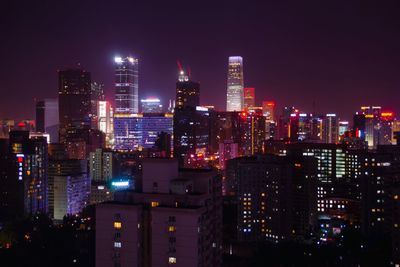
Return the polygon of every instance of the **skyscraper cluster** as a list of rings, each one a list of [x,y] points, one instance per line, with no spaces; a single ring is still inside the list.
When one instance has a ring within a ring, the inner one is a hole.
[[[245,86],[243,60],[240,56],[228,57],[226,110],[219,110],[212,106],[201,106],[201,85],[180,63],[176,78],[175,99],[166,112],[163,108],[162,100],[155,96],[139,99],[139,59],[129,56],[114,58],[114,101],[106,100],[103,84],[92,80],[92,74],[80,67],[58,71],[58,99],[47,99],[36,101],[36,121],[26,120],[16,123],[12,120],[0,120],[0,222],[40,213],[47,214],[57,223],[62,223],[66,216],[79,214],[87,206],[94,205],[96,233],[96,266],[221,266],[223,253],[228,243],[249,244],[253,242],[268,242],[272,243],[295,242],[304,244],[341,246],[347,229],[360,231],[366,246],[373,247],[375,241],[384,239],[390,243],[393,265],[400,264],[399,226],[400,184],[400,124],[394,113],[379,106],[363,106],[353,116],[353,122],[343,120],[335,113],[311,113],[289,105],[278,111],[277,104],[272,98],[257,102],[255,88]],[[223,222],[222,213],[230,210],[235,215]],[[223,238],[223,229],[233,229],[230,236]]]

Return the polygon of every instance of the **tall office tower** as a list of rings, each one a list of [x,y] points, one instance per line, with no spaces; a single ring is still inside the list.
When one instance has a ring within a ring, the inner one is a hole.
[[[265,119],[261,112],[254,113],[240,112],[240,118],[237,131],[240,133],[239,152],[240,156],[248,156],[253,155],[257,153],[262,153],[265,139]]]
[[[360,115],[360,117],[364,116],[364,129],[365,129],[364,133],[361,133],[364,138],[365,142],[366,140],[369,148],[376,148],[379,142],[379,124],[381,113],[381,107],[379,106],[362,106],[361,108],[361,112],[356,113],[356,115]],[[362,121],[361,118],[356,117],[360,121]]]
[[[185,266],[221,267],[222,262],[222,214],[221,177],[211,170],[188,170],[178,171],[178,163],[176,159],[144,159],[142,163],[142,187],[133,192],[115,192],[115,202],[104,203],[96,206],[96,267],[108,266]]]
[[[56,220],[62,220],[65,215],[69,214],[71,215],[79,213],[89,202],[90,184],[90,180],[87,174],[87,160],[68,159],[64,147],[56,147],[55,150],[51,152],[52,155],[49,160],[49,169],[48,173],[49,181],[49,212],[51,217]]]
[[[229,194],[234,195],[237,202],[237,237],[239,241],[263,241],[267,240],[277,243],[286,240],[293,240],[307,236],[316,225],[317,219],[316,187],[317,177],[317,164],[316,159],[310,156],[279,156],[267,154],[233,159],[227,162],[227,177]]]
[[[377,128],[378,138],[377,137],[378,143],[378,145],[387,145],[392,144],[392,131],[394,120],[394,113],[392,112],[381,112],[379,122],[376,128]]]
[[[255,88],[244,88],[244,109],[246,110],[252,107],[255,107]]]
[[[114,116],[114,127],[115,149],[124,151],[135,150],[149,149],[154,147],[159,133],[164,132],[173,135],[173,115],[168,113],[153,114],[149,113],[145,114],[135,114],[134,116],[118,115],[118,114]]]
[[[195,107],[200,105],[200,83],[192,81],[191,81],[189,76],[181,69],[179,75],[178,80],[176,83],[176,108],[180,109],[188,107]]]
[[[339,140],[339,133],[338,135],[339,127],[339,120],[336,114],[326,114],[326,115],[323,120],[323,132],[322,130],[323,135],[323,139],[322,139],[324,143],[337,143]]]
[[[48,175],[47,177],[48,164],[47,140],[43,137],[34,137],[30,140],[28,131],[10,131],[9,145],[10,171],[6,184],[8,198],[7,202],[9,206],[10,210],[9,214],[16,216],[29,215],[37,213],[48,213]]]
[[[206,164],[204,157],[208,155],[210,128],[210,114],[208,108],[200,107],[193,108],[191,107],[180,109],[176,109],[173,118],[173,149],[174,157],[179,160],[180,167],[184,167],[199,168]]]
[[[109,150],[100,149],[96,149],[95,152],[91,152],[89,158],[89,176],[92,181],[110,182],[113,177],[115,170],[115,162],[113,152]]]
[[[142,113],[162,113],[163,111],[163,106],[161,105],[161,101],[160,99],[151,97],[152,98],[141,99],[141,105]]]
[[[366,115],[358,112],[353,116],[353,131],[355,132],[356,136],[362,140],[365,140],[366,120],[365,116]]]
[[[243,71],[243,58],[239,56],[233,56],[229,58],[228,68],[227,89],[227,111],[242,111],[244,107],[244,97],[243,90],[244,86]]]
[[[138,84],[139,79],[138,72],[138,59],[131,57],[123,58],[119,57],[115,57],[116,70],[115,73],[115,114],[133,114],[139,112],[139,107]]]
[[[50,136],[50,143],[58,143],[59,137],[59,107],[57,99],[45,99],[36,103],[36,132],[48,133]]]
[[[59,71],[59,111],[60,133],[60,142],[65,143],[67,138],[66,136],[68,132],[80,129],[89,129],[91,122],[90,118],[91,110],[91,74],[82,69],[66,69],[68,70]]]
[[[292,130],[291,130],[290,126],[291,122],[291,114],[296,113],[296,109],[293,107],[284,107],[283,110],[282,114],[279,119],[278,125],[279,129],[278,128],[279,139],[287,139],[291,138],[290,134]]]
[[[350,130],[349,127],[349,122],[347,121],[339,121],[339,132],[338,130],[339,137],[342,137],[346,132]]]
[[[263,101],[262,104],[262,108],[263,116],[265,116],[267,121],[275,121],[275,107],[276,105],[274,101]]]
[[[94,129],[98,129],[98,117],[99,101],[103,101],[105,100],[104,89],[104,85],[96,82],[92,82],[91,85],[91,115],[90,113],[91,121],[91,128]]]
[[[97,110],[98,118],[98,124],[97,128],[105,134],[105,136],[106,140],[105,140],[107,149],[108,148],[112,148],[114,144],[114,130],[113,113],[113,109],[109,101],[98,101],[98,112]]]

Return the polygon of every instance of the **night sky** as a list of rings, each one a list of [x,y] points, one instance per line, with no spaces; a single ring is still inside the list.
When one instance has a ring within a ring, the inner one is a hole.
[[[156,95],[167,105],[168,99],[175,97],[175,85],[178,71],[176,63],[177,58],[191,70],[193,79],[201,82],[201,103],[224,109],[226,101],[226,80],[228,55],[243,55],[245,86],[256,88],[257,103],[269,99],[276,100],[279,106],[293,105],[305,111],[314,112],[313,101],[317,112],[335,112],[348,120],[360,105],[381,105],[400,113],[400,1],[355,1],[347,0],[325,1],[242,1],[233,0],[195,1],[191,0],[181,1],[95,1],[68,1],[10,1],[6,4],[2,2],[0,10],[1,49],[0,66],[0,118],[34,118],[34,98],[57,97],[57,69],[76,66],[77,62],[93,74],[91,80],[104,83],[107,97],[113,101],[113,58],[117,55],[130,55],[139,57],[139,89],[140,97]]]

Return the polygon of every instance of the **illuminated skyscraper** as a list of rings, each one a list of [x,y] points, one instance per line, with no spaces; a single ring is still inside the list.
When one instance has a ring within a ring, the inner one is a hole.
[[[176,108],[181,108],[190,107],[195,108],[195,107],[200,105],[200,84],[197,82],[191,81],[189,75],[188,75],[182,70],[181,69],[176,86]]]
[[[323,120],[323,129],[322,134],[323,132],[323,137],[322,139],[324,143],[334,143],[338,142],[339,138],[339,124],[338,117],[334,114],[327,114],[325,118]]]
[[[98,129],[98,109],[99,101],[103,101],[105,100],[104,89],[104,85],[96,82],[92,82],[91,87],[91,119],[92,123],[91,128]]]
[[[115,112],[118,114],[131,114],[139,112],[138,105],[139,107],[138,90],[138,59],[131,57],[123,58],[119,57],[115,57],[116,68],[115,77]]]
[[[243,58],[239,56],[233,56],[229,58],[228,68],[227,91],[227,111],[242,111],[244,107],[244,98],[243,89],[244,85],[243,76]]]
[[[106,139],[106,147],[112,147],[113,143],[114,135],[113,112],[113,108],[111,106],[109,101],[98,101],[98,108],[97,115],[98,113],[97,129],[98,129],[104,133],[105,133]]]
[[[247,109],[253,107],[255,107],[255,88],[244,88],[244,108]]]

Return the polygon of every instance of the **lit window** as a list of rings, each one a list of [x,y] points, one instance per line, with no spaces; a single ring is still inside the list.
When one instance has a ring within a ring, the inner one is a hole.
[[[117,229],[121,229],[122,227],[122,223],[120,222],[115,221],[114,224],[114,228]]]
[[[114,248],[121,248],[122,246],[121,242],[114,242]]]
[[[151,203],[151,207],[155,207],[159,206],[159,202],[153,201]]]
[[[168,263],[171,264],[176,264],[176,257],[169,257],[168,259]]]
[[[169,226],[168,229],[169,232],[175,232],[176,231],[176,227],[174,226]]]

